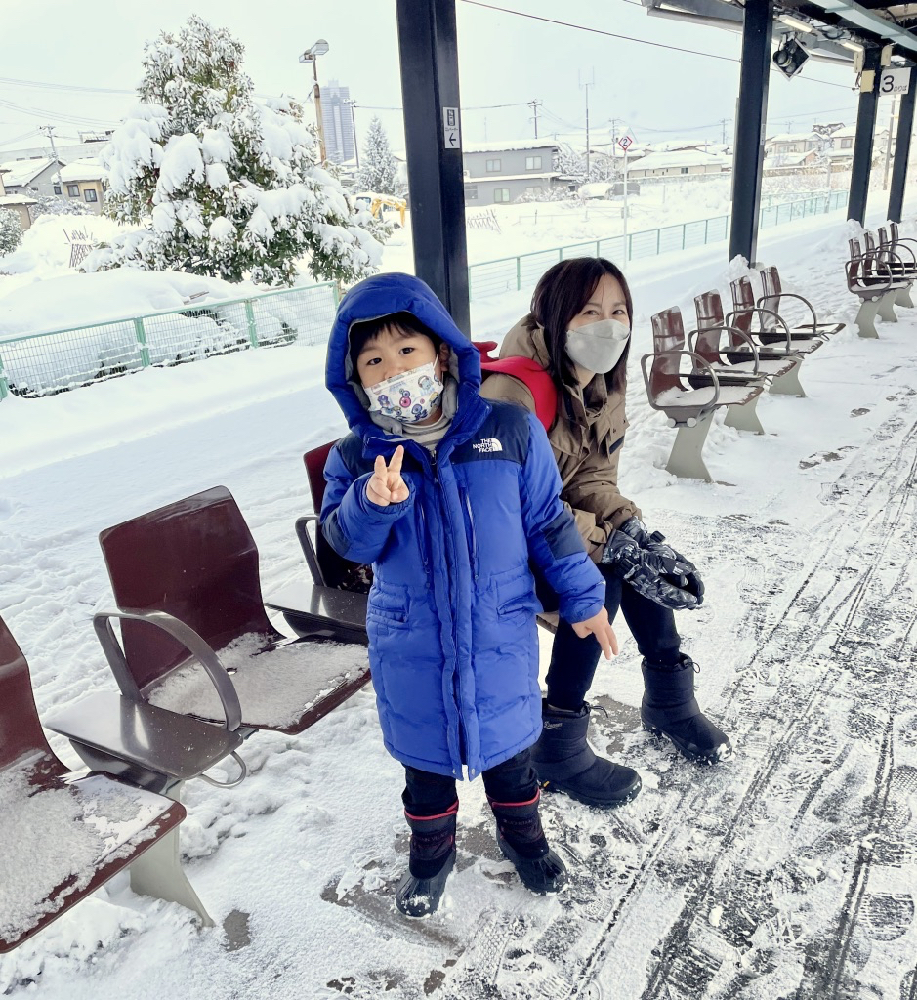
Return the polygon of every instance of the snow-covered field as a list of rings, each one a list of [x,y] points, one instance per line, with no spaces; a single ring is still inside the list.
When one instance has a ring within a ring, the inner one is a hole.
[[[914,897],[917,892],[917,718],[914,677],[917,316],[902,310],[898,325],[879,324],[880,341],[860,341],[851,326],[856,304],[843,285],[846,227],[815,219],[764,234],[761,258],[779,265],[785,284],[849,326],[802,366],[807,399],[766,396],[758,407],[765,438],[714,425],[704,452],[717,484],[676,481],[662,470],[675,433],[647,406],[637,365],[650,346],[648,315],[678,303],[690,317],[692,295],[728,283],[722,245],[634,265],[630,270],[638,312],[628,401],[631,426],[621,462],[622,489],[703,571],[709,599],[698,613],[678,615],[687,650],[700,665],[699,698],[733,736],[736,757],[722,767],[700,770],[639,730],[640,659],[621,621],[622,653],[596,681],[595,743],[642,773],[645,788],[634,803],[608,814],[549,796],[543,805],[548,833],[571,871],[571,885],[556,898],[527,894],[497,851],[480,782],[460,787],[459,861],[440,915],[408,923],[392,910],[393,885],[406,863],[407,835],[400,808],[401,768],[383,751],[370,692],[364,691],[299,737],[256,735],[241,749],[251,776],[234,790],[190,783],[182,835],[186,870],[218,927],[199,932],[186,909],[133,895],[122,875],[0,962],[0,993],[57,1000],[370,997],[709,998],[912,998],[917,991]],[[232,490],[259,544],[265,593],[305,572],[292,521],[311,506],[301,460],[303,451],[344,431],[342,418],[322,385],[323,350],[295,346],[142,373],[48,399],[7,398],[0,408],[0,610],[30,660],[38,710],[43,716],[113,682],[92,633],[91,615],[112,603],[96,538],[103,527],[221,482]],[[525,293],[474,305],[474,335],[503,334],[525,309]],[[71,748],[52,734],[56,752],[76,766]]]

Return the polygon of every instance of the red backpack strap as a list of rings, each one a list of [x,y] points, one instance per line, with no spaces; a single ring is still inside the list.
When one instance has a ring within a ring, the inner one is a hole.
[[[556,419],[558,400],[557,389],[549,373],[535,359],[519,356],[512,356],[496,360],[486,359],[482,352],[481,368],[483,373],[499,373],[509,375],[518,379],[526,385],[534,399],[536,416],[548,432]]]

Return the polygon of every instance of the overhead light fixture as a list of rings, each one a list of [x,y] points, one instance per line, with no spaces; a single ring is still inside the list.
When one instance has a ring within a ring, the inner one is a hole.
[[[814,29],[811,25],[788,15],[780,15],[779,18],[780,21],[796,30],[808,33],[813,33]]]
[[[785,36],[772,57],[773,64],[788,78],[793,77],[802,67],[808,59],[809,55],[803,46],[794,38]]]
[[[841,45],[846,48],[856,52],[860,52],[863,51],[863,46],[855,42],[849,40],[845,40],[840,42]]]

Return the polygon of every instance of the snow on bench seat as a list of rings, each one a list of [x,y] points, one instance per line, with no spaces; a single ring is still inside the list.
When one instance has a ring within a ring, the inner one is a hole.
[[[714,386],[690,390],[681,390],[674,388],[667,389],[658,394],[655,400],[656,405],[661,407],[672,406],[702,406],[710,404],[716,399],[717,405],[739,404],[745,402],[750,393],[748,386],[728,386],[720,384],[718,398]]]
[[[183,808],[165,797],[129,786],[100,774],[67,780],[34,784],[36,765],[41,766],[43,754],[32,755],[0,773],[0,952],[83,895],[106,866],[131,857],[140,845],[157,838],[158,820]]]
[[[243,725],[281,729],[295,724],[322,699],[367,670],[367,651],[365,646],[331,643],[298,643],[277,646],[264,651],[265,639],[250,632],[218,652],[219,658],[229,673],[241,704]],[[223,712],[216,689],[196,659],[171,672],[147,692],[150,702],[158,707],[218,722],[223,722]]]

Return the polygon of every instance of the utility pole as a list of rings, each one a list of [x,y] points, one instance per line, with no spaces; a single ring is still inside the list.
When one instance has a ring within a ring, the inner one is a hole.
[[[722,145],[726,146],[726,127],[729,119],[725,118],[721,120],[722,130]]]
[[[61,194],[63,197],[64,191],[62,177],[60,171],[60,162],[55,145],[53,133],[53,126],[47,125],[43,127],[39,127],[39,130],[46,133],[50,141],[51,148],[53,157],[55,161],[57,169],[56,171],[57,181],[61,189]]]
[[[891,156],[891,148],[897,114],[898,95],[893,95],[892,102],[892,106],[888,129],[888,133],[886,141],[885,162],[883,185],[883,190],[887,190],[888,186]]]
[[[592,70],[592,80],[580,84],[580,88],[586,90],[586,182],[588,182],[591,170],[590,151],[590,131],[589,108],[589,87],[595,85],[594,74],[594,67]]]
[[[534,98],[533,100],[527,103],[533,110],[534,134],[534,138],[538,139],[538,108],[543,102]]]
[[[358,140],[355,119],[355,109],[357,105],[357,102],[353,100],[346,100],[341,102],[350,105],[352,124],[354,147],[355,170],[359,170]]]

